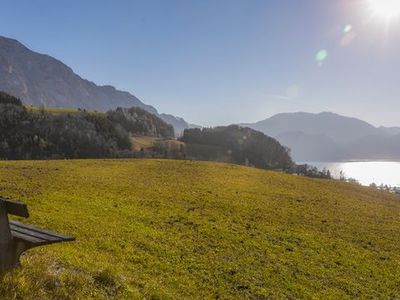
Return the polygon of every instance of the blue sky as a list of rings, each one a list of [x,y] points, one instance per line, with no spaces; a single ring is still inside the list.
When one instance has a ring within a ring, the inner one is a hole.
[[[100,84],[110,84],[133,93],[143,101],[156,107],[159,111],[181,116],[190,122],[207,126],[260,120],[279,112],[300,111],[318,112],[331,111],[364,119],[376,125],[399,125],[400,97],[399,71],[400,63],[400,22],[394,18],[389,25],[387,20],[373,15],[370,9],[370,0],[186,0],[121,0],[115,1],[95,0],[24,0],[3,0],[0,12],[0,35],[18,39],[33,50],[56,57],[68,65],[81,76]],[[327,56],[322,62],[315,59],[319,50],[326,50]]]

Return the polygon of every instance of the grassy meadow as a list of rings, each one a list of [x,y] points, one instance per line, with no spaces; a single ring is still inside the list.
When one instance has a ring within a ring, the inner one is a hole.
[[[215,298],[286,299],[303,298],[307,299],[400,298],[400,197],[347,183],[311,179],[222,163],[140,159],[128,160],[0,161],[0,195],[25,202],[29,205],[31,217],[25,222],[75,236],[76,242],[41,247],[27,252],[22,259],[22,267],[0,278],[0,299],[136,299],[200,299]]]

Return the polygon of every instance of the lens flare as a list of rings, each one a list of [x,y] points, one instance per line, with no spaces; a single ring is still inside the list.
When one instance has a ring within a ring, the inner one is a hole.
[[[349,24],[345,26],[344,31],[345,33],[349,33],[352,29],[352,25],[350,24]]]
[[[340,43],[342,47],[346,47],[350,45],[355,39],[356,37],[356,33],[352,31],[345,34],[342,38]]]
[[[317,62],[321,63],[327,59],[328,55],[328,54],[327,50],[323,49],[317,52],[316,57],[315,57]]]
[[[392,19],[392,18],[400,16],[400,0],[369,0],[372,12],[376,15],[387,19]]]

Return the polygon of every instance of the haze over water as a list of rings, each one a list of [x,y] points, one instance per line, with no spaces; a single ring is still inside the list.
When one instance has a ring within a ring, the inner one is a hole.
[[[343,171],[346,177],[350,177],[355,179],[363,185],[368,185],[375,182],[377,185],[386,184],[395,187],[400,187],[400,162],[369,161],[370,162],[306,162],[310,165],[316,166],[319,170],[325,168],[329,169],[333,177],[339,178],[340,174],[340,171]]]

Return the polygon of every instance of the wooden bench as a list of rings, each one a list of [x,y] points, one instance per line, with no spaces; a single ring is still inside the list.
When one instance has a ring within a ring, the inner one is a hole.
[[[67,241],[72,241],[76,238],[64,236],[60,234],[43,229],[42,229],[16,221],[9,220],[8,215],[9,214],[21,217],[28,218],[29,216],[28,210],[26,204],[6,199],[0,197],[0,273],[4,273],[6,271],[16,267],[20,264],[19,260],[22,253],[32,248],[45,245]]]

